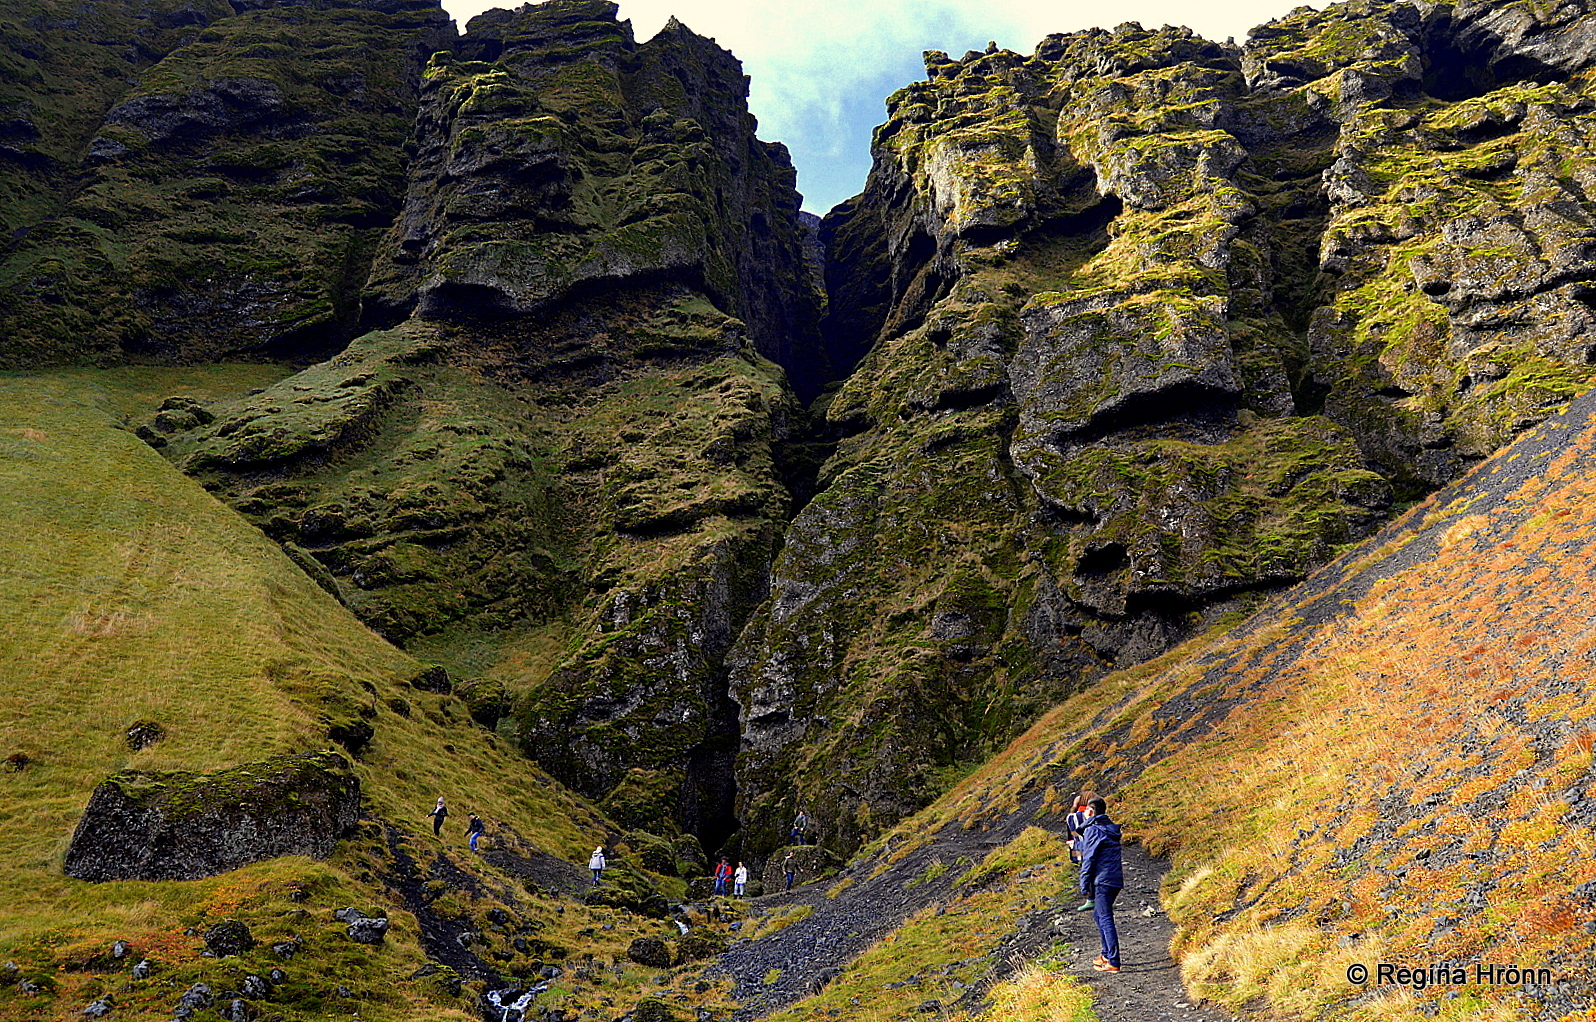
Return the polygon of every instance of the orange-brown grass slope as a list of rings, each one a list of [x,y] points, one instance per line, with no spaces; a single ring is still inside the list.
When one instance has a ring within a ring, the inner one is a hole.
[[[1179,928],[1175,950],[1194,993],[1231,1004],[1266,1002],[1284,1017],[1407,1017],[1411,1016],[1596,1019],[1596,800],[1591,766],[1596,733],[1596,400],[1584,398],[1231,632],[1198,641],[1107,681],[1063,705],[909,828],[925,834],[949,818],[977,827],[1016,810],[1046,816],[1067,811],[1065,792],[1084,787],[1106,792],[1130,839],[1176,856],[1165,899]],[[1424,983],[1377,982],[1381,964],[1425,970]],[[1354,963],[1370,968],[1368,983],[1347,980]],[[1533,969],[1504,975],[1491,966]]]

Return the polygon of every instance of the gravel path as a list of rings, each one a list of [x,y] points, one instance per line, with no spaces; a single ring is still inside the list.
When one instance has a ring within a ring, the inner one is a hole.
[[[834,899],[825,897],[826,882],[754,899],[755,906],[766,911],[797,903],[813,905],[813,914],[766,937],[733,945],[712,971],[732,976],[740,1005],[734,1022],[748,1022],[787,1007],[814,992],[829,970],[839,970],[921,908],[956,897],[954,871],[911,888],[905,887],[934,861],[951,862],[963,855],[977,861],[996,845],[1007,843],[1033,821],[1034,803],[1021,809],[991,831],[972,832],[953,824],[877,878],[869,878],[874,862],[853,865],[842,874],[855,881]],[[989,982],[1005,979],[1019,963],[1062,940],[1074,947],[1068,970],[1091,985],[1101,1022],[1227,1022],[1232,1017],[1190,1003],[1168,950],[1174,928],[1159,905],[1159,888],[1168,864],[1133,845],[1124,848],[1127,887],[1115,906],[1122,946],[1122,973],[1099,974],[1089,965],[1099,950],[1099,938],[1090,912],[1075,912],[1076,899],[1067,899],[1022,919],[1016,929],[992,947]],[[970,988],[958,1007],[977,1007],[985,998],[987,982]],[[778,982],[767,985],[763,978],[779,968]],[[946,963],[926,962],[928,971]]]
[[[1116,926],[1121,942],[1121,973],[1113,974],[1098,973],[1089,965],[1100,949],[1098,933],[1090,912],[1066,912],[1062,935],[1078,950],[1070,971],[1092,985],[1095,1008],[1101,1022],[1163,1022],[1169,1020],[1220,1022],[1233,1016],[1193,1005],[1182,986],[1178,968],[1168,952],[1175,928],[1159,905],[1159,889],[1169,862],[1152,856],[1135,844],[1124,847],[1125,888],[1116,903]]]

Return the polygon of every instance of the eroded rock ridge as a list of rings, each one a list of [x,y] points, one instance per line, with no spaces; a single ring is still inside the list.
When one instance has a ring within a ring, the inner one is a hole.
[[[58,31],[55,0],[31,0],[0,96],[0,158],[7,173],[0,364],[276,359],[293,365],[275,385],[212,405],[177,394],[132,427],[277,541],[306,572],[384,636],[452,673],[472,713],[627,827],[773,849],[805,806],[826,844],[845,852],[934,797],[1047,706],[1113,668],[1150,659],[1303,575],[1586,389],[1593,374],[1593,19],[1583,4],[1350,2],[1261,25],[1241,47],[1137,25],[1048,37],[1031,53],[926,54],[927,78],[891,96],[865,189],[817,226],[805,221],[785,148],[759,140],[735,57],[676,22],[642,44],[604,0],[561,0],[478,16],[459,36],[434,3],[148,4],[143,18],[102,3],[86,12],[98,44]],[[116,68],[74,93],[72,67]]]

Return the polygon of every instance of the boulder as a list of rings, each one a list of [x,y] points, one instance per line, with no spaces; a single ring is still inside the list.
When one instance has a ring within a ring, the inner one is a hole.
[[[430,665],[409,680],[409,685],[419,690],[440,694],[450,694],[453,689],[453,682],[446,668],[440,665]]]
[[[678,962],[700,961],[716,957],[727,950],[728,944],[724,937],[714,931],[704,927],[694,927],[676,942]]]
[[[358,943],[367,944],[378,944],[383,942],[387,930],[390,924],[386,918],[363,918],[349,923],[346,932],[350,939]]]
[[[122,771],[102,782],[95,790],[73,836],[63,867],[69,877],[96,882],[116,880],[191,880],[222,873],[253,862],[284,855],[329,856],[337,839],[355,825],[360,805],[359,783],[346,760],[333,752],[281,756],[213,773]]]
[[[670,951],[665,942],[659,938],[641,937],[633,940],[627,950],[627,958],[635,963],[652,968],[669,968],[672,963]]]
[[[637,1005],[632,1014],[633,1022],[681,1022],[681,1016],[677,1015],[665,1001],[656,997],[644,997]]]
[[[349,938],[359,943],[368,944],[377,944],[383,941],[390,924],[388,918],[370,918],[353,906],[337,910],[332,914],[335,920],[347,924],[346,933]]]
[[[179,997],[177,1009],[186,1009],[190,1012],[208,1010],[215,1002],[215,996],[211,988],[203,983],[195,983]]]
[[[476,679],[459,684],[455,689],[455,695],[463,701],[472,719],[481,726],[491,730],[496,728],[500,719],[508,713],[510,706],[509,698],[502,682],[489,679]]]
[[[256,943],[247,925],[237,920],[224,920],[208,929],[203,936],[207,949],[218,957],[243,954],[252,949]]]
[[[642,875],[624,867],[612,867],[605,872],[603,883],[589,892],[584,900],[588,905],[620,908],[630,912],[655,918],[663,918],[668,914],[669,904],[662,894]]]
[[[829,967],[820,970],[811,978],[808,990],[812,994],[818,994],[828,985],[842,975],[842,969],[834,967]]]
[[[815,845],[797,845],[777,849],[769,857],[761,877],[764,890],[781,891],[785,886],[785,863],[788,853],[792,855],[795,875],[794,886],[807,883],[840,867],[843,861],[833,853]]]

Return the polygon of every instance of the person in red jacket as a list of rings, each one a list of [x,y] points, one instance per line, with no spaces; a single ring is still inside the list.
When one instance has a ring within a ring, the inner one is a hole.
[[[726,894],[726,888],[731,878],[733,870],[726,857],[722,857],[716,867],[713,875],[714,879],[714,892],[717,896]]]

